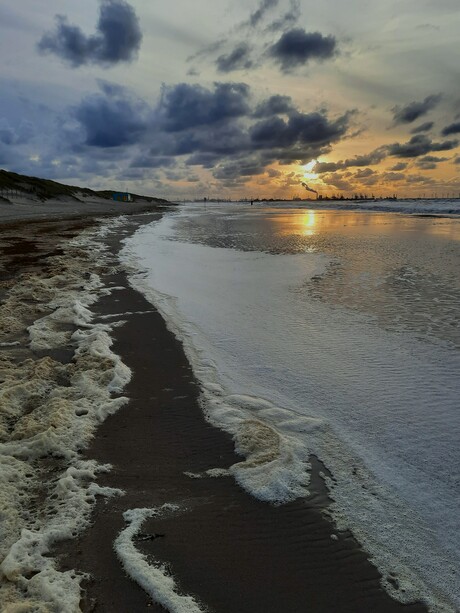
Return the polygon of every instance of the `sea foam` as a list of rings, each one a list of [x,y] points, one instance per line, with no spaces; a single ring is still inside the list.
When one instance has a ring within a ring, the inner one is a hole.
[[[6,286],[6,298],[0,307],[0,341],[3,347],[0,362],[0,512],[2,517],[0,547],[0,603],[2,611],[11,613],[25,610],[71,613],[79,612],[81,574],[74,571],[61,571],[51,555],[53,545],[59,541],[75,537],[88,525],[91,511],[98,496],[108,497],[123,494],[121,490],[99,487],[96,482],[98,473],[108,471],[110,466],[83,459],[79,455],[94,435],[95,429],[107,416],[126,404],[127,399],[119,395],[131,376],[130,371],[112,350],[111,332],[114,325],[94,323],[90,306],[111,290],[104,287],[100,277],[115,265],[101,240],[123,220],[118,219],[103,223],[99,229],[86,230],[80,236],[63,246],[63,254],[49,257],[46,270],[34,275],[25,273]],[[73,351],[72,361],[63,364],[46,354],[49,350],[62,348]],[[51,457],[53,469],[48,468]]]
[[[175,580],[161,564],[147,561],[147,558],[136,549],[133,540],[139,531],[143,523],[149,518],[174,513],[181,511],[177,505],[165,504],[160,507],[151,509],[147,508],[130,509],[122,515],[129,525],[121,531],[114,544],[115,551],[120,559],[125,570],[131,578],[135,580],[153,599],[172,613],[200,613],[204,611],[193,597],[185,595],[179,593]]]

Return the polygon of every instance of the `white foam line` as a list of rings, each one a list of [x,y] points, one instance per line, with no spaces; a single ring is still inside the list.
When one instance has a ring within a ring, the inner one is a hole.
[[[114,543],[114,548],[127,574],[143,588],[153,599],[172,613],[201,613],[205,610],[201,608],[193,597],[179,594],[178,589],[173,577],[167,574],[166,570],[160,565],[153,566],[149,564],[145,556],[135,548],[133,540],[146,519],[180,509],[175,505],[165,504],[158,508],[140,508],[127,510],[123,515],[128,525],[125,529],[121,531]]]
[[[120,393],[131,378],[131,371],[111,349],[111,332],[120,322],[109,324],[93,323],[93,314],[89,307],[107,292],[96,273],[88,274],[88,270],[110,271],[108,248],[97,240],[106,236],[122,222],[112,219],[99,230],[86,231],[66,245],[65,255],[53,257],[48,277],[41,278],[23,274],[0,307],[1,324],[6,333],[22,331],[34,315],[48,311],[28,328],[31,348],[41,350],[63,347],[75,349],[72,363],[62,364],[49,357],[26,360],[19,364],[5,355],[0,362],[0,507],[0,609],[10,613],[22,611],[58,611],[62,613],[76,613],[79,609],[81,575],[73,570],[62,572],[49,553],[55,542],[76,537],[87,526],[97,496],[109,497],[123,494],[121,490],[100,487],[94,481],[98,473],[111,468],[90,460],[82,461],[79,452],[88,444],[99,424],[127,402],[127,398],[111,396]],[[50,455],[60,458],[62,472],[52,480],[37,461]],[[28,508],[36,490],[46,493],[47,500],[39,514]],[[15,346],[17,342],[6,340],[2,346]]]
[[[111,314],[97,316],[101,320],[107,320],[113,318],[125,317],[131,315],[137,315],[150,314],[156,312],[152,310],[149,310],[145,311],[133,311],[135,312],[128,311],[123,313]]]

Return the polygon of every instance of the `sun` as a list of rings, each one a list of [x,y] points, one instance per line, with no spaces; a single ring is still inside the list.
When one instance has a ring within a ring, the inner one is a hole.
[[[311,170],[315,167],[316,163],[317,165],[317,160],[312,160],[307,164],[303,166],[304,176],[305,178],[310,179],[318,179],[318,175]]]

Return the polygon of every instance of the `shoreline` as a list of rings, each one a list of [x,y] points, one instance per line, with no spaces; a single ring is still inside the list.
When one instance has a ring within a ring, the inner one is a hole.
[[[0,202],[0,225],[20,224],[30,222],[45,222],[84,219],[99,217],[114,217],[122,215],[136,215],[144,213],[155,213],[175,206],[174,202],[162,204],[151,202],[117,202],[101,201],[80,202],[73,200],[61,201],[51,200],[43,202],[36,202],[30,203]]]
[[[238,460],[230,437],[206,422],[198,402],[199,388],[180,343],[168,330],[161,316],[143,296],[131,288],[125,272],[108,273],[102,281],[117,289],[92,306],[95,322],[123,320],[124,324],[113,329],[114,351],[132,371],[132,379],[122,392],[130,402],[104,421],[83,454],[84,458],[112,464],[112,471],[98,478],[98,485],[126,490],[124,496],[99,500],[92,514],[90,527],[77,539],[63,542],[53,549],[60,560],[60,568],[90,573],[93,578],[83,584],[82,611],[123,611],[162,610],[124,571],[113,549],[114,540],[126,526],[122,513],[128,509],[158,507],[164,504],[177,504],[182,511],[170,516],[148,519],[142,527],[142,539],[135,539],[136,548],[169,568],[184,594],[193,595],[211,610],[219,612],[320,611],[426,611],[423,605],[400,605],[381,588],[378,572],[350,533],[337,533],[324,513],[328,499],[317,465],[312,481],[310,498],[276,507],[258,501],[247,494],[229,477],[191,479],[185,472],[199,473],[214,468],[227,468]],[[131,219],[130,227],[116,232],[106,239],[111,253],[116,254],[125,235],[148,221]],[[18,253],[18,267],[27,265],[27,255]],[[26,240],[21,250],[28,250]]]

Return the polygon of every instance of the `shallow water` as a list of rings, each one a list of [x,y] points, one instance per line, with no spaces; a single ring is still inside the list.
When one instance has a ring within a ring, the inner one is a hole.
[[[457,529],[460,419],[458,409],[459,336],[456,328],[460,290],[457,278],[460,230],[459,219],[410,217],[396,214],[214,205],[206,207],[191,205],[138,232],[127,244],[125,257],[145,271],[132,279],[164,313],[171,327],[182,340],[203,388],[203,405],[210,421],[234,434],[236,449],[246,458],[230,470],[240,485],[262,500],[279,502],[304,495],[308,487],[308,456],[315,452],[335,477],[329,483],[334,504],[333,513],[339,527],[351,527],[387,578],[396,571],[400,588],[395,595],[405,602],[420,596],[440,608],[442,602],[458,602],[460,536]]]
[[[174,239],[248,251],[262,251],[274,254],[323,253],[332,257],[326,274],[314,279],[306,288],[309,295],[320,300],[358,310],[375,317],[381,325],[388,328],[413,331],[419,335],[442,339],[460,346],[460,329],[458,325],[458,305],[460,301],[460,278],[458,274],[458,265],[460,257],[460,218],[434,218],[373,212],[274,208],[245,208],[234,206],[230,210],[196,211],[193,216],[180,217],[177,221]]]

